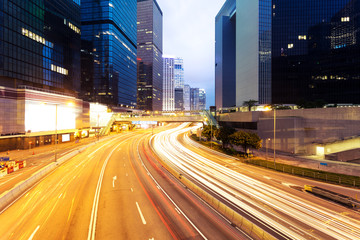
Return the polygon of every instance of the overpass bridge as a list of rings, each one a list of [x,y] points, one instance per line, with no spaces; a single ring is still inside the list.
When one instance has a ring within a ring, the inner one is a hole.
[[[218,124],[215,119],[209,111],[203,110],[205,111],[185,111],[163,112],[152,112],[130,113],[114,113],[105,128],[103,128],[100,134],[103,135],[109,134],[110,130],[113,125],[132,124],[140,124],[145,123],[149,124],[160,123],[185,122],[200,122],[214,125],[218,127]]]

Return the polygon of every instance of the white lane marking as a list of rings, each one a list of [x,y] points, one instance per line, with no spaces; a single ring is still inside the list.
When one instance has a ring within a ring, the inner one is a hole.
[[[266,179],[271,180],[273,178],[266,176],[262,176]]]
[[[180,211],[176,208],[174,209],[179,213],[177,214],[181,215]]]
[[[105,169],[110,158],[113,153],[122,143],[120,143],[112,150],[104,162],[104,163],[101,170],[97,185],[96,191],[94,197],[92,210],[90,222],[89,226],[88,237],[87,239],[90,240],[94,240],[95,238],[96,222],[97,218],[98,206],[101,188],[102,183],[104,175]]]
[[[115,181],[117,178],[117,176],[114,176],[113,179],[113,183],[112,181],[113,187],[114,189],[115,187]]]
[[[170,201],[180,212],[185,218],[195,229],[201,236],[204,240],[207,240],[206,236],[200,231],[197,227],[187,216],[178,206],[174,201],[160,185],[150,173],[149,175],[151,178],[155,183],[157,185],[161,188],[160,189],[164,194]],[[143,167],[144,165],[145,170],[149,172],[144,163],[140,155],[139,150],[139,146],[137,146],[137,153],[138,157],[142,163]],[[150,140],[150,142],[151,144],[154,137],[154,136],[152,136]]]
[[[126,178],[128,175],[128,173],[126,173]]]
[[[131,190],[132,193],[134,191],[132,187]]]
[[[40,227],[40,225],[37,226],[37,227],[29,238],[28,240],[32,240],[36,233],[39,229]]]
[[[63,193],[61,193],[58,198],[60,199]]]
[[[142,222],[145,226],[146,222],[146,221],[142,213],[139,205],[138,202],[136,202],[137,208],[139,212]]]

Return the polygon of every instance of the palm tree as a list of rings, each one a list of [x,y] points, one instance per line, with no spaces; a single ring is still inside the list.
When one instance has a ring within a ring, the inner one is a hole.
[[[248,107],[248,110],[251,111],[252,107],[257,105],[255,104],[259,102],[258,101],[251,99],[247,101],[245,101],[244,100],[243,105]]]

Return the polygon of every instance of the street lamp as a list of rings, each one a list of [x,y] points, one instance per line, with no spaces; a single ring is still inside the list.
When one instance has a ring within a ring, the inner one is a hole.
[[[274,166],[276,169],[276,160],[275,162],[276,156],[276,106],[273,106],[274,116],[274,130],[273,135],[274,133],[273,149],[274,153],[272,154],[274,154],[273,158],[274,162]]]

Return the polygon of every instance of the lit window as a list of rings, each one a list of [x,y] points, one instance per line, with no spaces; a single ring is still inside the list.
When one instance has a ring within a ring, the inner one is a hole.
[[[288,49],[290,49],[294,47],[294,44],[290,43],[292,44],[288,44]]]
[[[307,36],[305,35],[299,35],[298,38],[300,40],[306,40],[307,38]]]
[[[342,17],[341,20],[341,22],[349,22],[350,21],[350,17]]]

